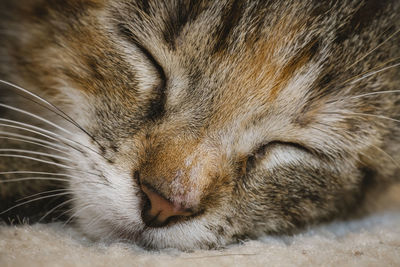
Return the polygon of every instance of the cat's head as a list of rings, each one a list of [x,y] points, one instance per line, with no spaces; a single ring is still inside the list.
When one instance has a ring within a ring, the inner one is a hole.
[[[57,131],[73,139],[68,158],[73,162],[65,162],[71,175],[70,187],[73,191],[73,215],[84,232],[92,237],[104,239],[127,239],[148,247],[208,248],[226,244],[240,238],[268,233],[287,233],[311,223],[326,220],[345,213],[363,198],[365,186],[377,177],[391,174],[396,166],[384,154],[395,150],[387,147],[396,122],[379,118],[392,115],[398,98],[373,92],[394,90],[399,76],[398,68],[381,69],[391,66],[399,52],[396,36],[388,38],[398,30],[399,4],[392,0],[384,4],[377,1],[248,1],[119,1],[81,0],[65,1],[43,0],[8,8],[16,11],[1,23],[8,36],[2,51],[10,64],[1,68],[12,80],[44,97],[67,113],[79,125],[73,125],[60,118],[56,121],[73,134]]]

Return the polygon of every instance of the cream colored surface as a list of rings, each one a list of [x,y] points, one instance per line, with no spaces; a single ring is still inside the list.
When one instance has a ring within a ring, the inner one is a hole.
[[[176,250],[146,251],[133,245],[120,243],[106,244],[92,243],[72,228],[56,224],[15,227],[4,226],[0,227],[0,266],[124,266],[251,266],[396,266],[400,266],[400,186],[396,186],[382,199],[378,201],[378,210],[372,214],[362,219],[345,222],[335,222],[327,225],[311,228],[300,234],[290,237],[263,237],[258,240],[246,241],[238,245],[233,245],[225,249],[210,251],[181,252]]]

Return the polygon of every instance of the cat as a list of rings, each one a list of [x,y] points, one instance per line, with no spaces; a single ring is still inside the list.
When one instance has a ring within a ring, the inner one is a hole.
[[[1,0],[0,76],[1,82],[0,105],[0,166],[3,218],[18,214],[17,208],[27,208],[24,216],[49,217],[58,209],[86,235],[95,240],[126,240],[147,248],[207,249],[221,247],[244,238],[254,238],[267,234],[292,234],[310,225],[348,216],[362,211],[366,203],[390,184],[399,180],[400,140],[400,51],[399,47],[400,1],[354,0],[335,1],[233,0],[212,1],[200,0],[143,1],[137,0],[33,0],[11,1]],[[14,202],[21,197],[28,201]],[[51,201],[52,197],[67,197]]]

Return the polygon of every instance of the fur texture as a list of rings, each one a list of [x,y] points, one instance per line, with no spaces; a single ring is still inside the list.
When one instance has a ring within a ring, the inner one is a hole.
[[[3,84],[1,112],[12,122],[3,120],[0,129],[4,132],[27,136],[26,128],[35,130],[35,139],[50,142],[51,151],[24,145],[22,150],[15,150],[15,140],[2,143],[2,168],[5,172],[25,170],[46,170],[49,165],[57,169],[51,172],[64,174],[73,209],[71,214],[82,231],[92,238],[127,239],[146,247],[209,248],[224,245],[244,237],[253,237],[268,233],[290,233],[307,225],[346,215],[360,205],[364,198],[398,177],[400,157],[399,136],[399,58],[400,2],[396,1],[188,1],[36,0],[13,3],[1,0],[1,61],[0,72],[2,79],[22,86],[53,104],[21,99],[22,91]],[[191,216],[173,216],[156,228],[144,221],[151,204],[142,187],[148,187],[174,206],[189,212]],[[9,185],[1,190],[12,195],[23,186]],[[25,114],[20,110],[26,110],[49,121]],[[31,162],[40,159],[40,166],[32,167]]]

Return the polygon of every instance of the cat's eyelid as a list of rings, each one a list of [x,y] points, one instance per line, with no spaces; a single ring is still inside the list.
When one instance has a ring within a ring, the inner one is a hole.
[[[143,45],[139,42],[135,36],[129,28],[122,24],[118,24],[117,26],[120,33],[124,37],[132,44],[149,60],[152,65],[157,71],[161,80],[161,85],[156,89],[163,92],[166,85],[167,79],[164,70],[160,64],[155,58],[151,52]]]
[[[260,157],[264,156],[267,151],[271,146],[278,145],[289,146],[294,147],[305,152],[316,155],[316,151],[303,144],[298,143],[294,142],[287,141],[273,140],[275,141],[270,141],[264,144],[258,146],[258,148],[253,152],[252,152],[250,156]]]
[[[275,146],[276,148],[281,147],[289,147],[294,148],[300,152],[301,151],[310,155],[318,156],[320,154],[319,153],[312,149],[299,143],[293,142],[274,140],[275,141],[270,141],[261,145],[259,145],[257,149],[252,152],[253,153],[248,154],[246,163],[245,168],[246,166],[246,172],[250,171],[250,169],[254,167],[255,163],[264,160],[267,155],[268,152]],[[287,150],[282,150],[285,151]]]
[[[136,37],[129,28],[122,24],[118,24],[118,29],[121,35],[131,44],[137,49],[139,53],[143,55],[150,63],[156,71],[154,74],[158,73],[158,78],[160,82],[155,85],[151,87],[152,92],[158,96],[152,99],[149,104],[148,109],[148,117],[152,120],[159,118],[163,114],[165,110],[166,96],[165,92],[167,84],[167,78],[163,68],[153,55]]]

